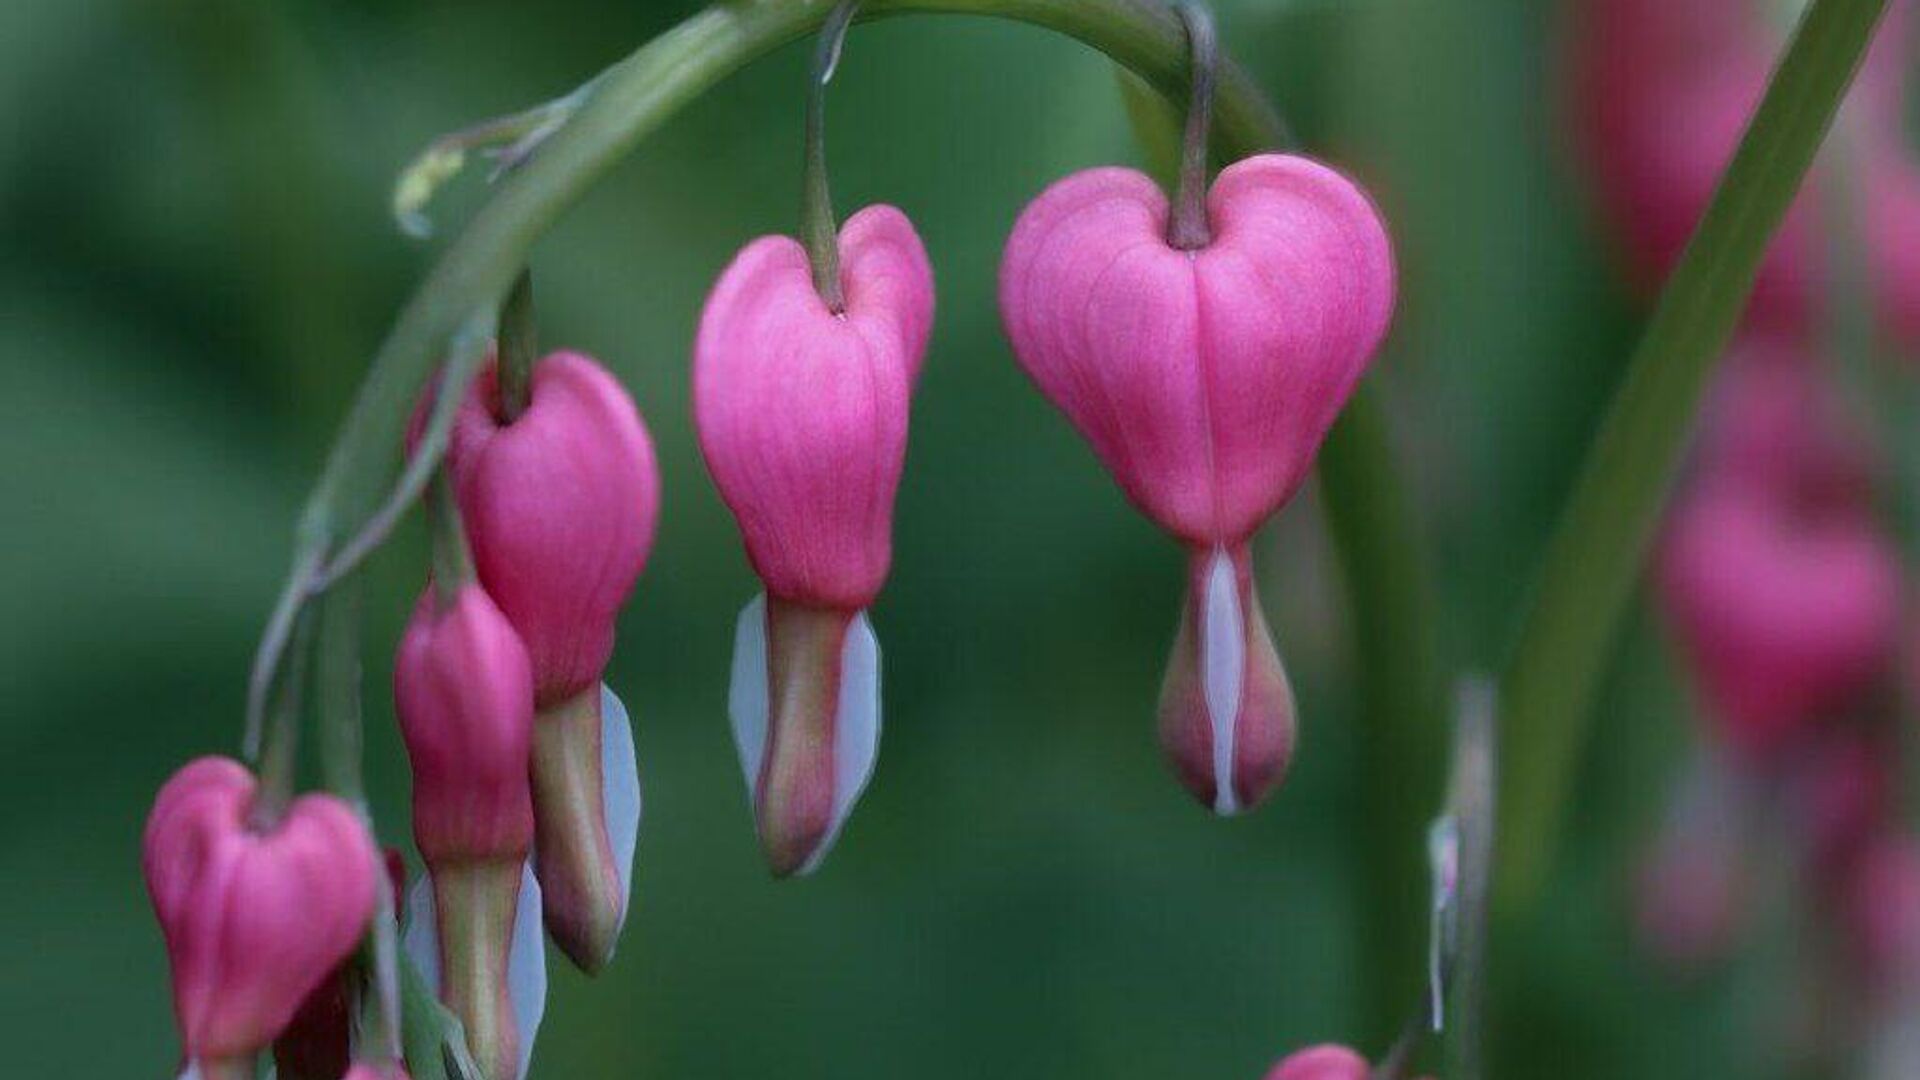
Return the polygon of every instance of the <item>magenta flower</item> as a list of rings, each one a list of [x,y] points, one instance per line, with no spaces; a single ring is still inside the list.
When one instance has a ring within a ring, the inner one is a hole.
[[[1169,201],[1145,175],[1118,167],[1087,170],[1056,183],[1024,210],[1008,243],[1000,273],[1000,308],[1017,357],[1040,390],[1077,427],[1134,505],[1191,550],[1187,602],[1160,704],[1161,739],[1181,778],[1197,797],[1225,815],[1255,805],[1280,781],[1290,758],[1295,726],[1293,697],[1254,592],[1247,546],[1254,531],[1293,496],[1313,464],[1318,447],[1384,338],[1394,303],[1395,273],[1389,238],[1375,207],[1357,186],[1323,165],[1298,157],[1263,155],[1237,163],[1220,174],[1207,200],[1214,238],[1196,251],[1178,250],[1167,241]]]
[[[1761,3],[1744,0],[1585,0],[1568,39],[1573,43],[1575,127],[1602,206],[1622,237],[1635,271],[1649,291],[1657,287],[1685,247],[1763,94],[1780,43]],[[1902,113],[1906,4],[1895,4],[1841,116],[1853,160],[1860,227],[1882,321],[1905,342],[1920,341],[1920,291],[1912,274],[1920,229],[1920,177],[1906,148]],[[1813,328],[1830,287],[1822,188],[1832,177],[1812,182],[1795,202],[1761,265],[1749,311],[1754,324],[1801,334]]]
[[[1296,1052],[1275,1065],[1267,1074],[1265,1080],[1369,1080],[1372,1070],[1367,1060],[1357,1053],[1343,1046],[1329,1044],[1314,1047]]]
[[[171,963],[174,1004],[186,1060],[209,1079],[250,1072],[250,1061],[286,1027],[303,1002],[357,946],[374,910],[378,853],[355,811],[330,795],[306,795],[292,801],[279,821],[261,830],[252,825],[257,783],[247,769],[228,759],[207,756],[182,767],[158,793],[143,839],[143,870]]]
[[[1701,451],[1701,475],[1673,512],[1656,558],[1660,594],[1722,737],[1751,759],[1767,758],[1801,741],[1808,723],[1847,708],[1887,673],[1900,621],[1900,564],[1867,505],[1864,465],[1855,448],[1834,431],[1817,384],[1789,355],[1749,355],[1734,367]]]
[[[538,835],[536,870],[543,887],[547,928],[568,957],[591,974],[610,960],[628,909],[632,860],[641,806],[632,735],[624,707],[600,681],[613,647],[615,618],[646,563],[656,531],[660,483],[651,438],[631,398],[608,372],[585,355],[557,351],[533,365],[526,409],[509,420],[503,415],[497,367],[489,366],[461,406],[449,454],[478,576],[527,646],[538,712],[533,744],[533,800]]]
[[[720,493],[738,522],[750,561],[767,590],[742,613],[737,636],[730,710],[766,858],[778,876],[811,870],[824,857],[871,773],[880,726],[878,646],[865,617],[890,568],[892,509],[904,461],[910,397],[921,366],[933,315],[933,276],[924,250],[907,217],[892,207],[874,205],[852,216],[838,234],[845,311],[833,312],[814,290],[806,250],[788,236],[764,236],[744,248],[716,283],[702,314],[693,364],[694,416],[702,452]]]
[[[421,597],[397,654],[394,673],[396,711],[413,770],[413,831],[417,845],[430,870],[469,861],[520,863],[526,859],[535,835],[529,776],[533,718],[533,686],[526,649],[505,616],[477,584],[461,586],[450,603],[443,603],[433,588]]]
[[[506,983],[509,957],[519,926],[520,891],[535,832],[530,773],[534,696],[528,653],[514,629],[479,585],[460,585],[449,601],[432,589],[422,599],[399,649],[394,676],[396,707],[414,775],[414,837],[428,868],[439,932],[437,971],[442,975],[443,999],[464,1023],[473,1056],[492,1080],[516,1076],[521,1056],[521,1035]]]

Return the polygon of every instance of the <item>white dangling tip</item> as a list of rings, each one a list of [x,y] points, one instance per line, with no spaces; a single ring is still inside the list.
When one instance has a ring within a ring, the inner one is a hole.
[[[622,928],[631,905],[633,865],[639,829],[643,814],[643,794],[637,768],[635,741],[628,712],[619,698],[603,682],[601,706],[602,787],[604,812],[610,845],[620,876],[622,892],[619,924]]]
[[[542,920],[542,894],[530,861],[522,866],[522,877],[508,957],[508,990],[518,1032],[520,1060],[517,1080],[524,1080],[528,1073],[536,1037],[544,1016],[548,984]],[[403,932],[403,949],[419,970],[431,994],[440,997],[441,979],[436,916],[430,877],[423,873],[408,891],[406,925]]]
[[[732,731],[745,781],[749,806],[753,804],[766,746],[769,710],[766,617],[766,596],[761,594],[755,596],[742,611],[737,622],[729,688],[729,713]]]
[[[1215,789],[1214,811],[1222,816],[1236,814],[1240,808],[1234,784],[1238,716],[1243,695],[1246,661],[1245,630],[1233,561],[1224,548],[1216,547],[1211,554],[1207,572],[1200,632],[1201,663],[1204,695],[1212,736]]]

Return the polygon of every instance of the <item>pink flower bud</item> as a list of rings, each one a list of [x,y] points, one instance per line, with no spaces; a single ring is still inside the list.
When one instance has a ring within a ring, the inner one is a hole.
[[[1794,376],[1792,367],[1754,361],[1737,367],[1702,451],[1702,474],[1672,513],[1657,557],[1656,574],[1662,600],[1698,678],[1702,695],[1723,737],[1751,757],[1770,757],[1803,736],[1808,722],[1847,707],[1887,672],[1899,623],[1900,566],[1897,555],[1865,505],[1864,469],[1843,441],[1823,430],[1830,422],[1815,382]]]
[[[1138,509],[1193,550],[1186,612],[1160,704],[1162,738],[1188,788],[1219,811],[1230,812],[1258,803],[1281,778],[1293,743],[1292,699],[1252,587],[1245,546],[1253,531],[1290,499],[1307,475],[1325,435],[1383,340],[1394,304],[1395,274],[1389,237],[1367,194],[1338,173],[1306,158],[1261,154],[1222,172],[1207,198],[1214,239],[1194,252],[1167,243],[1168,201],[1151,179],[1131,170],[1099,167],[1055,183],[1022,213],[1008,243],[1000,271],[1000,309],[1017,357],[1043,394],[1069,418]]]
[[[772,596],[821,608],[855,612],[870,605],[890,569],[892,508],[904,461],[910,396],[921,366],[933,311],[933,278],[923,247],[905,215],[890,206],[873,206],[850,217],[839,236],[847,311],[834,315],[815,292],[805,251],[793,238],[769,235],[750,243],[723,273],[705,306],[696,343],[692,378],[695,418],[701,448],[716,485],[739,524],[750,560]]]
[[[790,237],[764,237],[747,246],[724,272],[707,302],[696,343],[693,372],[695,423],[708,468],[740,527],[750,559],[769,596],[748,606],[739,623],[730,710],[766,857],[779,876],[812,869],[824,857],[871,771],[879,724],[878,648],[863,613],[888,576],[892,511],[904,460],[910,396],[921,366],[933,312],[932,274],[923,247],[903,213],[878,205],[852,216],[838,235],[846,311],[833,313],[814,290],[806,251]]]
[[[249,1060],[285,1028],[303,1001],[329,976],[360,940],[374,909],[378,855],[356,812],[330,795],[307,795],[292,801],[279,822],[260,832],[249,823],[257,791],[253,776],[234,761],[209,756],[188,764],[161,789],[147,823],[143,844],[143,869],[170,958],[176,1015],[187,1060],[214,1070]]]
[[[1298,1051],[1280,1062],[1269,1072],[1264,1080],[1369,1080],[1372,1068],[1365,1058],[1346,1047],[1328,1044]]]
[[[527,653],[513,627],[478,584],[461,586],[451,604],[443,607],[434,589],[421,598],[398,652],[394,674],[396,709],[413,771],[413,815],[416,844],[430,867],[470,861],[519,863],[525,859],[533,841],[534,823],[529,775],[533,718],[533,690]]]
[[[615,617],[645,564],[654,537],[659,503],[659,478],[652,444],[638,411],[618,381],[591,359],[579,353],[555,352],[533,366],[527,408],[509,424],[501,422],[497,369],[490,364],[460,408],[449,452],[479,581],[517,629],[531,660],[538,703],[544,709],[596,688],[612,650]]]

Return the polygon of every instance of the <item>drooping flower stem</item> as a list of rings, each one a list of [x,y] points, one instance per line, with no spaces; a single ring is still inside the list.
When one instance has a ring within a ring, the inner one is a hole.
[[[825,145],[825,107],[827,92],[844,47],[846,34],[858,10],[860,0],[842,0],[827,17],[818,38],[807,102],[803,178],[802,239],[807,251],[815,289],[831,311],[838,315],[845,311],[845,298],[840,276],[837,225],[830,192]]]
[[[1207,213],[1208,173],[1211,117],[1217,77],[1218,47],[1212,16],[1203,0],[1184,0],[1176,7],[1186,30],[1191,58],[1190,86],[1178,181],[1169,223],[1168,243],[1177,250],[1192,251],[1208,246],[1213,236]]]
[[[318,606],[314,674],[315,714],[320,724],[321,769],[324,788],[353,807],[372,834],[372,816],[366,801],[362,776],[364,750],[362,694],[362,581],[354,574],[330,590]],[[361,994],[359,1017],[360,1044],[394,1058],[401,1052],[396,899],[387,873],[376,874],[377,899],[374,917],[359,953],[360,966],[367,979]]]
[[[429,518],[431,536],[433,580],[437,598],[442,611],[453,605],[461,589],[477,579],[452,480],[443,467],[430,483]]]
[[[516,279],[502,306],[498,331],[498,366],[499,411],[501,422],[511,424],[529,405],[532,370],[537,356],[537,329],[530,268],[524,268]]]
[[[1501,688],[1505,757],[1499,897],[1509,911],[1532,897],[1550,864],[1570,784],[1591,720],[1592,700],[1693,416],[1716,362],[1738,324],[1764,253],[1799,189],[1886,7],[1886,0],[1816,0],[1802,21],[1712,201],[1666,286],[1563,512]]]
[[[288,645],[289,659],[282,671],[269,710],[269,728],[259,767],[260,782],[255,802],[249,815],[249,824],[255,831],[266,832],[278,824],[292,800],[295,785],[301,715],[314,620],[310,610],[297,616],[290,630]]]

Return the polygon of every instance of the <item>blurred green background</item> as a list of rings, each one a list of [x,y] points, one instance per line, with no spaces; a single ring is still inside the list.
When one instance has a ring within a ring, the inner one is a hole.
[[[665,476],[663,528],[608,676],[635,713],[648,808],[625,947],[597,983],[559,965],[535,1077],[1255,1078],[1289,1047],[1338,1038],[1380,1050],[1414,991],[1367,979],[1362,812],[1395,778],[1363,773],[1351,723],[1354,683],[1338,580],[1310,492],[1261,541],[1262,589],[1303,703],[1304,733],[1293,779],[1270,805],[1244,821],[1213,821],[1166,774],[1152,735],[1152,706],[1177,613],[1182,557],[1134,512],[1012,364],[991,301],[999,246],[1022,203],[1068,169],[1136,158],[1110,65],[1086,48],[1030,27],[922,17],[856,29],[832,99],[830,147],[840,207],[892,201],[912,214],[937,265],[940,311],[916,410],[891,583],[874,614],[887,656],[888,729],[874,785],[818,878],[777,885],[762,870],[723,712],[732,619],[756,587],[695,451],[687,414],[687,351],[702,294],[737,245],[795,225],[805,48],[790,48],[723,85],[642,146],[541,242],[535,257],[543,340],[594,352],[627,381],[654,430]],[[176,1055],[160,942],[137,873],[138,837],[153,790],[187,756],[234,749],[249,654],[285,567],[295,513],[374,346],[434,252],[399,237],[386,215],[392,173],[435,133],[560,94],[697,8],[692,2],[5,0],[0,13],[0,875],[0,1040],[7,1077],[161,1077]],[[1637,325],[1559,138],[1557,5],[1527,0],[1221,0],[1223,36],[1313,148],[1365,178],[1390,213],[1406,275],[1393,348],[1377,369],[1438,568],[1447,661],[1466,668],[1497,664],[1551,515]],[[1676,767],[1683,704],[1657,634],[1634,632],[1579,782],[1571,844],[1537,913],[1496,927],[1497,1074],[1572,1079],[1769,1075],[1750,1032],[1773,1018],[1757,959],[1699,983],[1674,985],[1628,948],[1625,876]],[[406,781],[386,693],[387,655],[425,566],[417,526],[375,564],[369,662],[371,775],[386,840],[405,839]],[[435,209],[444,237],[485,195],[471,176]],[[1437,784],[1440,761],[1404,763]]]

